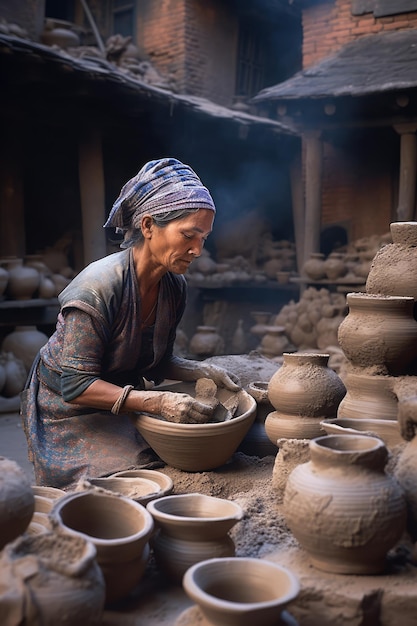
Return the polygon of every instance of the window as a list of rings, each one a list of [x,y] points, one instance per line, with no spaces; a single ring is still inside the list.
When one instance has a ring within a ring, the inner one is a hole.
[[[126,37],[131,36],[134,40],[135,32],[135,3],[128,0],[113,0],[112,7],[112,30],[113,34],[120,34]]]
[[[264,71],[266,58],[266,54],[260,33],[247,23],[242,22],[240,27],[238,49],[237,79],[236,90],[236,96],[242,96],[251,97],[257,93],[264,85]]]

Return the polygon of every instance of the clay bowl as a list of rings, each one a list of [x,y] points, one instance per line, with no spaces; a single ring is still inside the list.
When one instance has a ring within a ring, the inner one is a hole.
[[[144,505],[152,499],[159,496],[160,492],[160,486],[156,481],[142,477],[133,477],[109,476],[111,477],[93,478],[88,479],[88,482],[94,487],[129,498]]]
[[[332,419],[324,420],[320,423],[324,431],[330,435],[336,434],[341,435],[367,435],[377,437],[383,440],[388,449],[405,442],[401,436],[398,420],[374,419],[336,418]]]
[[[235,417],[227,421],[221,422],[201,424],[178,424],[144,414],[139,414],[133,418],[136,428],[150,446],[164,462],[173,467],[186,471],[194,472],[210,470],[221,466],[227,462],[238,447],[254,422],[256,414],[256,400],[245,391],[241,390],[237,393],[239,402]],[[176,383],[171,385],[157,388],[160,390],[168,390],[176,392],[183,392],[195,396],[195,388],[193,383]],[[217,392],[217,397],[222,403],[236,394],[220,387]]]
[[[113,603],[127,596],[138,584],[144,573],[149,553],[148,543],[154,527],[153,518],[144,506],[128,498],[92,490],[70,493],[56,501],[50,514],[54,528],[67,533],[79,535],[89,540],[95,545],[97,552],[96,559],[103,572],[106,585],[106,603]]]
[[[199,562],[189,568],[183,578],[183,587],[188,596],[195,601],[208,624],[215,626],[254,626],[273,626],[287,622],[281,619],[284,607],[298,595],[300,587],[296,576],[286,568],[266,560],[251,558],[228,557],[230,558],[214,558]]]
[[[163,497],[170,494],[173,490],[174,486],[172,479],[164,473],[155,470],[143,469],[134,469],[130,470],[126,470],[117,472],[111,475],[111,477],[138,478],[144,478],[155,482],[159,486],[159,490],[156,494],[148,496],[148,501],[157,497]]]

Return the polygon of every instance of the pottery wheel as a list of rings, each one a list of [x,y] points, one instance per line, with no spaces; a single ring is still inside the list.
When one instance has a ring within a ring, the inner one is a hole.
[[[175,622],[173,626],[217,626],[206,619],[196,604],[181,613]],[[280,619],[276,622],[275,626],[298,626],[298,623],[292,615],[286,611],[282,611]]]

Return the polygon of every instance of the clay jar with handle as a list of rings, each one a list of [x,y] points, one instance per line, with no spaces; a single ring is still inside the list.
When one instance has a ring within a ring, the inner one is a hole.
[[[289,528],[309,556],[313,565],[321,570],[342,574],[377,574],[384,572],[387,552],[398,542],[405,529],[406,519],[406,503],[403,491],[395,479],[384,472],[389,453],[380,438],[358,435],[328,435],[310,441],[310,461],[297,466],[288,477],[284,494],[284,515]]]
[[[35,502],[30,483],[23,469],[14,461],[4,457],[0,457],[0,550],[9,542],[11,542],[26,530],[31,520],[35,507]]]
[[[387,374],[396,376],[408,373],[408,367],[417,356],[417,323],[413,316],[413,309],[414,301],[412,297],[394,296],[360,293],[348,293],[347,298],[349,309],[348,314],[341,323],[338,330],[338,341],[347,359],[355,366],[365,367],[380,366]]]
[[[128,498],[86,490],[86,491],[70,493],[56,501],[49,515],[54,527],[76,536],[81,536],[93,543],[97,551],[97,561],[103,572],[106,585],[106,603],[113,603],[127,596],[137,585],[143,576],[149,555],[148,541],[154,528],[152,517],[144,506]]]
[[[147,504],[147,508],[154,519],[157,531],[152,538],[152,544],[156,560],[160,568],[173,582],[180,583],[185,572],[189,567],[198,562],[211,557],[227,557],[235,555],[235,545],[229,534],[230,529],[243,517],[243,509],[236,503],[228,500],[197,493],[172,495],[154,500]]]
[[[338,375],[328,366],[329,354],[295,352],[297,353],[283,353],[283,364],[271,378],[268,385],[268,397],[275,410],[267,415],[265,422],[265,428],[268,436],[275,445],[278,438],[310,439],[323,434],[320,423],[322,419],[336,417],[339,404],[344,396],[346,391],[344,384]]]
[[[19,624],[77,626],[84,624],[92,625],[101,624],[105,597],[105,586],[102,573],[95,559],[96,551],[92,543],[81,537],[77,537],[62,533],[46,532],[40,535],[23,535],[5,547],[0,557],[0,604],[1,624],[11,626]]]

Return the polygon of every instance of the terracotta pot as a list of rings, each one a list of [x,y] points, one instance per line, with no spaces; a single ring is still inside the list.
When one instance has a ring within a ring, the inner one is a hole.
[[[191,565],[210,557],[216,557],[235,556],[235,546],[229,534],[230,529],[243,518],[243,509],[237,504],[232,501],[196,493],[167,496],[148,503],[147,508],[154,519],[157,531],[151,540],[156,560],[162,571],[175,582],[181,582],[184,573]]]
[[[22,361],[26,369],[26,372],[29,372],[35,358],[41,347],[46,344],[48,340],[48,336],[44,333],[40,331],[34,325],[30,325],[26,326],[17,326],[14,331],[8,334],[4,339],[1,346],[1,349],[6,352],[12,352],[14,356]]]
[[[397,420],[398,401],[397,397],[393,390],[394,378],[389,376],[379,375],[372,375],[361,373],[348,372],[344,376],[343,380],[346,387],[346,394],[339,405],[337,415],[338,418],[391,420]]]
[[[388,296],[360,293],[350,293],[346,295],[350,311],[339,326],[338,335],[339,344],[345,355],[352,364],[362,367],[381,366],[385,368],[387,373],[395,376],[407,373],[407,368],[417,355],[417,323],[413,316],[413,297]]]
[[[18,258],[8,261],[6,268],[9,273],[9,278],[7,288],[7,293],[9,298],[17,300],[25,300],[30,299],[33,297],[39,286],[40,280],[40,274],[35,268],[27,266],[23,264],[23,259]]]
[[[284,610],[286,606],[297,597],[300,587],[298,580],[291,571],[279,565],[266,560],[251,558],[232,558],[212,558],[193,565],[186,573],[183,580],[183,587],[188,596],[195,601],[207,623],[216,626],[254,626],[276,626],[295,623]]]
[[[392,420],[386,419],[372,419],[364,418],[358,419],[340,418],[325,420],[321,422],[322,429],[328,434],[345,435],[366,435],[379,437],[390,450],[403,442],[397,418]]]
[[[390,225],[390,229],[393,242],[381,247],[374,257],[366,283],[366,292],[371,293],[377,293],[387,295],[410,296],[417,300],[417,286],[414,277],[417,271],[417,222],[395,222]]]
[[[322,434],[320,421],[326,418],[336,417],[338,407],[345,394],[345,387],[341,379],[328,365],[329,355],[325,354],[295,352],[297,353],[284,353],[282,366],[270,379],[268,387],[268,397],[275,410],[268,415],[265,422],[266,431],[271,441],[275,444],[278,438],[312,438]]]
[[[189,345],[189,351],[193,354],[204,358],[210,356],[222,354],[224,348],[224,344],[223,340],[217,331],[216,327],[210,326],[198,326],[196,332],[191,339]]]
[[[381,439],[367,436],[344,435],[329,435],[310,441],[311,460],[295,468],[288,478],[284,495],[284,514],[289,528],[309,556],[313,565],[321,570],[342,574],[377,574],[384,572],[387,552],[398,542],[405,529],[406,517],[406,505],[403,492],[395,479],[384,472],[389,452]]]
[[[8,543],[12,541],[26,530],[31,520],[35,506],[34,496],[32,492],[30,483],[23,469],[15,461],[0,456],[0,550]]]
[[[321,280],[326,278],[325,257],[323,253],[312,253],[309,258],[304,264],[302,268],[302,273],[314,281]]]
[[[95,546],[97,551],[97,561],[102,570],[106,584],[106,603],[112,603],[125,597],[139,584],[145,569],[149,552],[147,544],[153,529],[152,515],[141,505],[128,498],[88,491],[70,493],[56,501],[50,514],[53,524],[71,534],[89,539]]]
[[[0,557],[0,598],[2,625],[33,624],[76,626],[80,624],[101,624],[104,605],[105,591],[103,576],[95,559],[96,551],[92,543],[82,538],[59,533],[48,532],[38,535],[24,535],[5,548]]]
[[[205,471],[219,467],[225,464],[235,452],[255,420],[256,408],[256,402],[246,391],[242,390],[237,393],[238,399],[238,406],[235,416],[231,419],[223,422],[196,424],[170,422],[144,414],[137,415],[134,419],[134,423],[139,432],[159,457],[169,465],[187,471]],[[191,383],[177,383],[172,385],[158,388],[179,392],[183,392],[195,396],[195,386]],[[234,397],[234,393],[222,388],[218,388],[217,397],[223,404]]]

